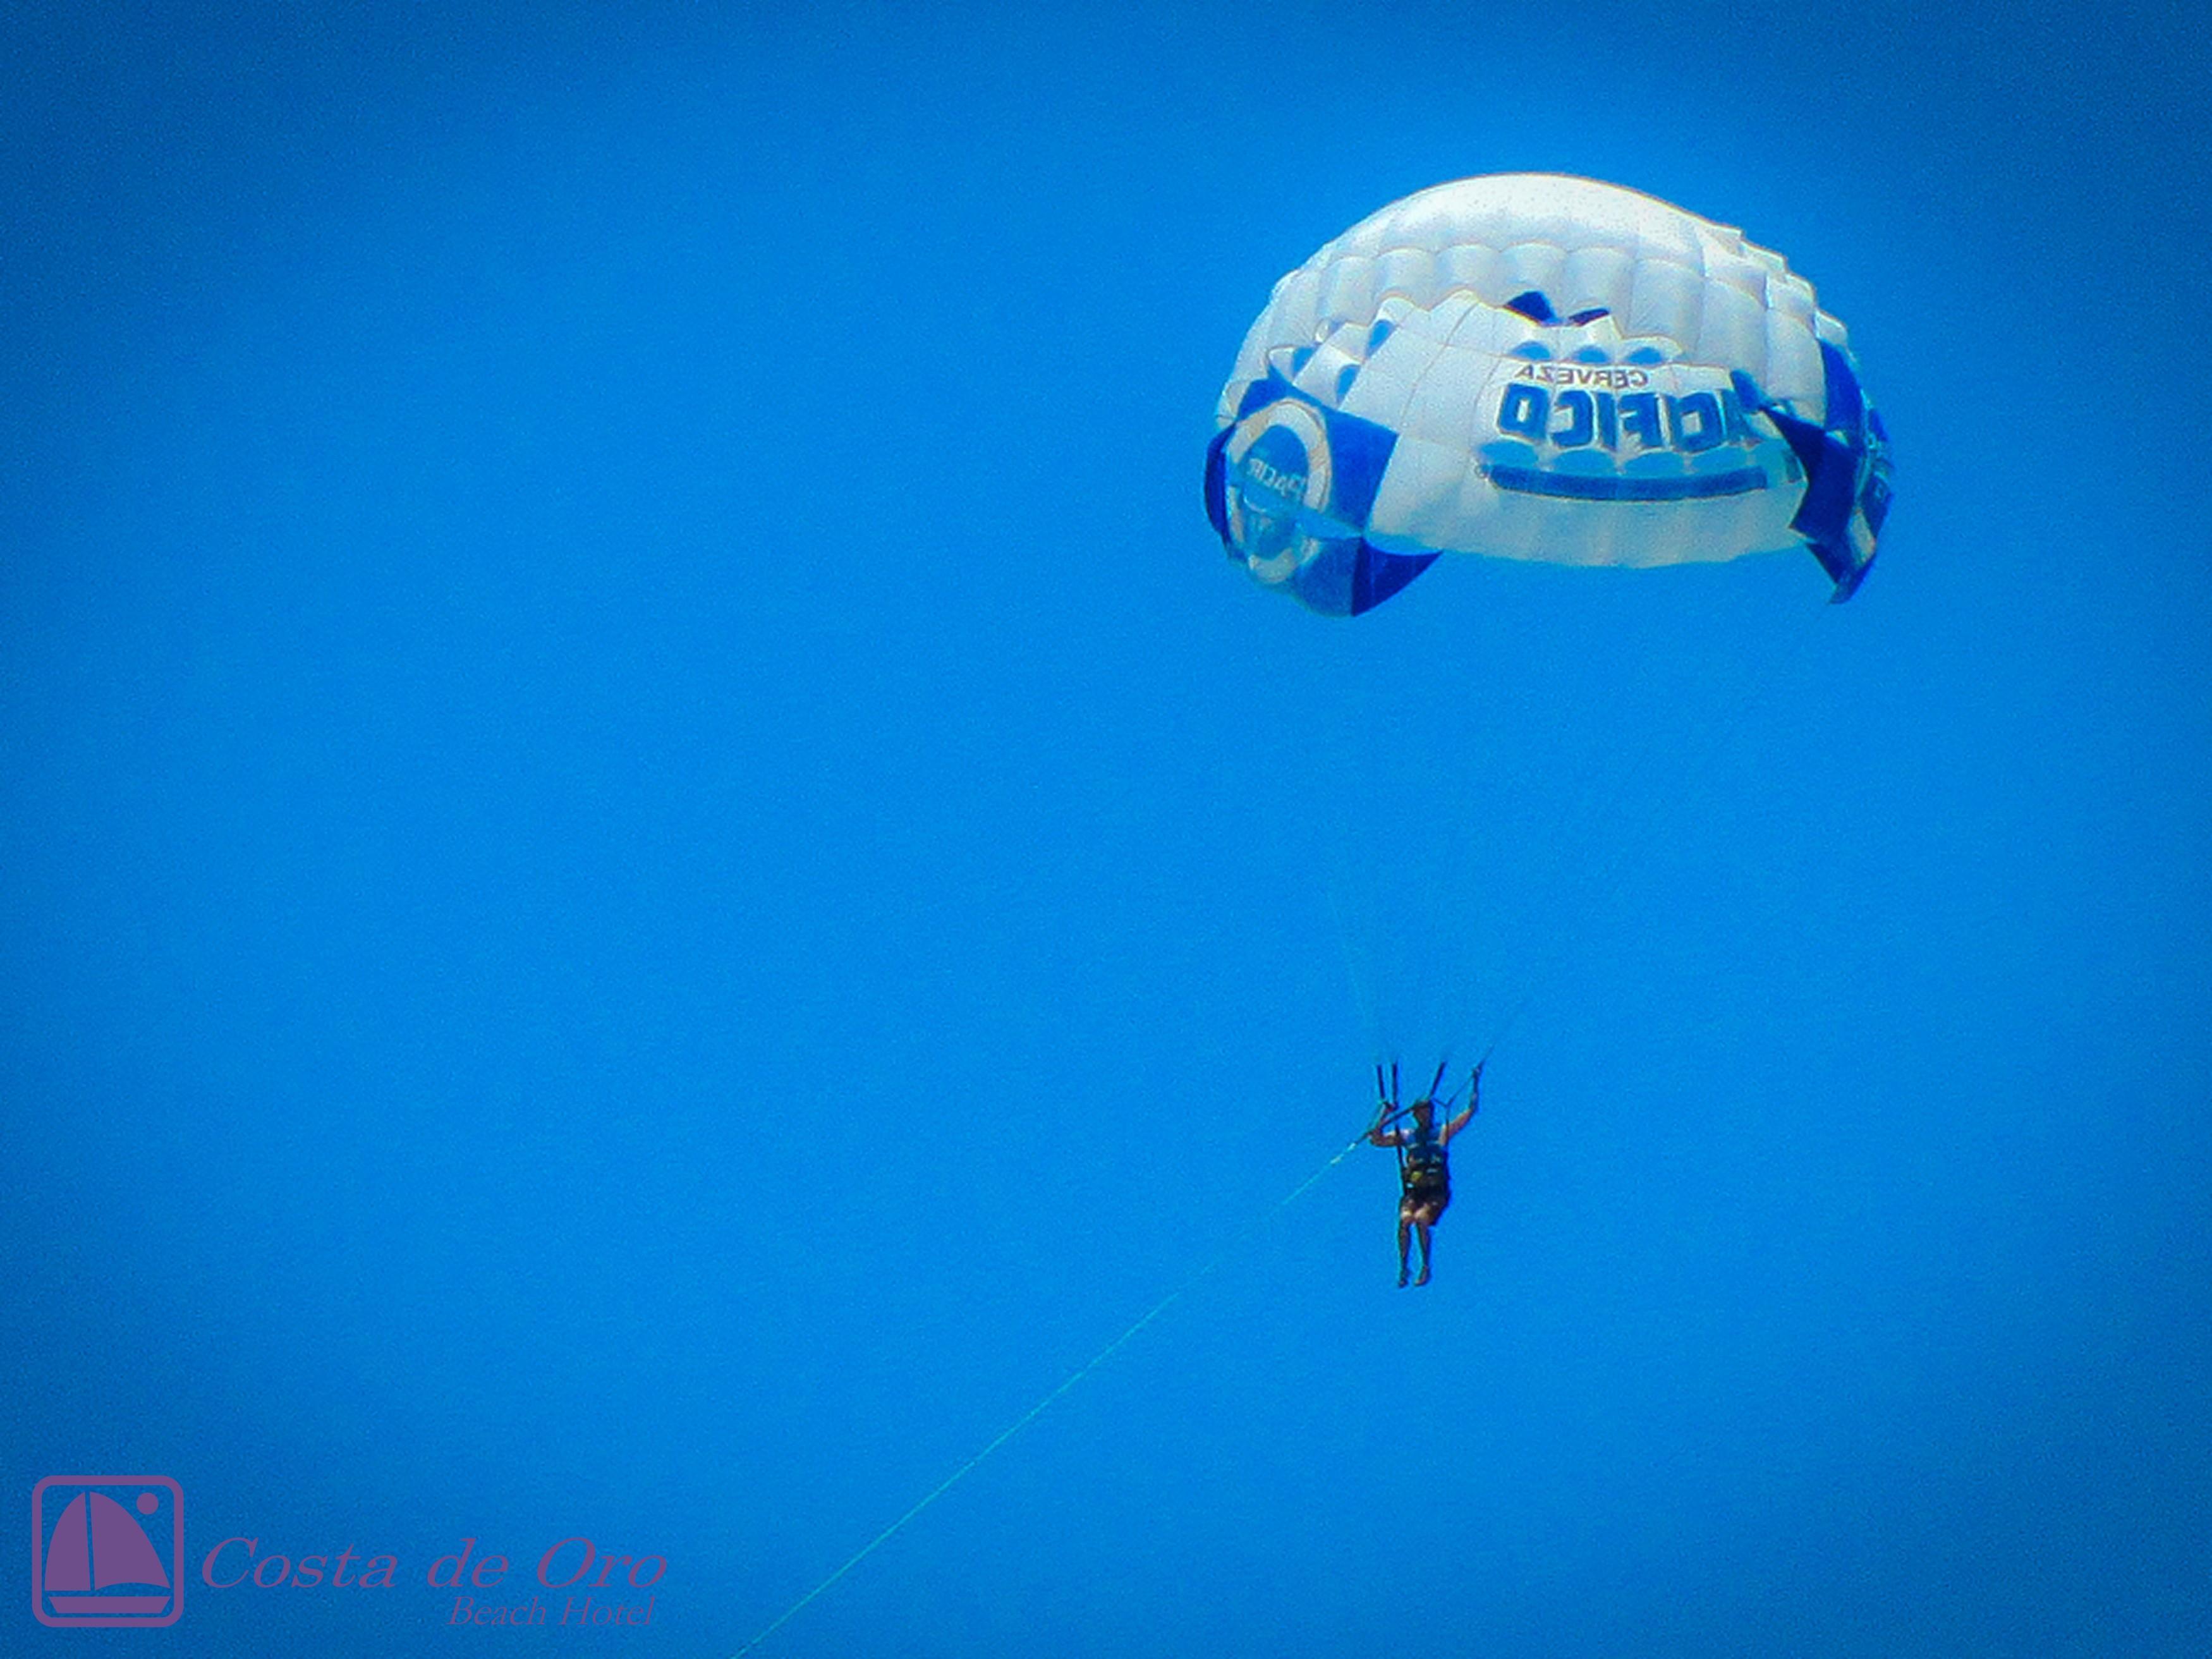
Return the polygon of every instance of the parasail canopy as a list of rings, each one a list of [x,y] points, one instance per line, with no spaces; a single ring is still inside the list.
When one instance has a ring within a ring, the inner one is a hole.
[[[1669,204],[1616,185],[1556,174],[1507,174],[1470,179],[1419,191],[1364,220],[1282,279],[1247,337],[1221,398],[1204,485],[1208,514],[1231,556],[1260,580],[1328,615],[1357,615],[1382,602],[1446,552],[1584,566],[1651,567],[1809,549],[1845,600],[1870,568],[1891,495],[1886,433],[1863,391],[1844,328],[1779,256]]]

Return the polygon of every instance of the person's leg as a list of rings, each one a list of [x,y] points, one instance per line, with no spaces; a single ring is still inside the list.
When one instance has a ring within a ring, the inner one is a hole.
[[[1421,1259],[1419,1275],[1414,1282],[1416,1286],[1424,1286],[1430,1282],[1433,1228],[1433,1223],[1425,1218],[1425,1214],[1417,1224],[1419,1238]]]
[[[1401,1207],[1397,1232],[1397,1244],[1400,1261],[1399,1287],[1403,1288],[1407,1285],[1409,1274],[1408,1264],[1412,1228],[1412,1219],[1408,1212]]]

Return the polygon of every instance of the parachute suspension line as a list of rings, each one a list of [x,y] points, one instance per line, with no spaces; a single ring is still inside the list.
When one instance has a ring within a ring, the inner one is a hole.
[[[1607,788],[1601,769],[1593,763],[1583,766],[1577,789],[1556,811],[1547,830],[1537,843],[1551,850],[1552,865],[1541,878],[1549,898],[1541,908],[1546,914],[1559,915],[1568,896],[1570,879],[1566,849],[1584,843],[1577,826],[1602,821],[1609,806],[1626,791],[1626,776],[1615,776]],[[1509,980],[1502,1014],[1498,1018],[1475,1061],[1478,1068],[1487,1061],[1527,1006],[1561,951],[1539,958],[1538,964],[1522,975],[1516,989]]]
[[[1379,1052],[1382,1041],[1381,1024],[1373,993],[1353,944],[1351,927],[1345,913],[1344,898],[1340,878],[1333,870],[1328,881],[1328,895],[1348,981],[1372,1048]]]
[[[1242,1249],[1277,1217],[1322,1180],[1367,1139],[1364,1129],[1270,1206],[1235,1232],[1215,1253],[1148,1308],[1114,1339],[1030,1407],[738,1649],[732,1659],[744,1659],[962,1481],[966,1476],[1066,1395]]]
[[[1610,848],[1590,866],[1571,911],[1570,924],[1554,934],[1552,944],[1522,980],[1520,989],[1489,1034],[1476,1062],[1478,1069],[1486,1063],[1534,1000],[1536,993],[1588,932],[1592,921],[1589,913],[1599,897],[1612,888],[1630,850],[1644,838],[1664,805],[1666,798],[1653,791],[1649,808],[1626,833],[1613,837]],[[1711,737],[1675,771],[1678,780],[1698,777],[1733,743],[1777,674],[1790,658],[1801,653],[1812,629],[1832,607],[1825,598],[1820,608],[1806,613],[1804,626],[1784,631],[1782,642],[1768,664],[1753,666],[1746,688],[1712,729]],[[1601,820],[1627,787],[1624,776],[1597,806],[1595,817]],[[1562,826],[1580,811],[1580,802],[1560,816]]]
[[[1327,865],[1326,888],[1350,989],[1375,1055],[1395,1054],[1407,1033],[1385,1030],[1384,1004],[1400,1011],[1419,988],[1428,994],[1411,1027],[1430,1036],[1490,1030],[1478,1059],[1486,1062],[1566,948],[1534,952],[1540,965],[1518,974],[1504,973],[1486,988],[1480,972],[1452,975],[1453,986],[1443,987],[1424,972],[1407,983],[1393,983],[1378,951],[1372,959],[1359,949],[1358,895],[1345,862],[1332,860]],[[1577,769],[1568,797],[1557,804],[1529,844],[1544,849],[1534,882],[1548,900],[1538,908],[1555,917],[1571,914],[1563,907],[1577,895],[1571,849],[1595,843],[1585,830],[1603,821],[1635,779],[1632,771],[1612,775],[1594,761]],[[1444,813],[1431,823],[1433,866],[1455,868],[1473,846],[1472,811]],[[1389,926],[1389,914],[1404,907],[1382,896],[1379,880],[1376,890],[1365,895],[1374,915],[1364,919],[1373,929]],[[1363,827],[1343,808],[1329,844],[1357,846]],[[1342,775],[1354,772],[1358,745],[1341,732],[1331,732],[1345,740],[1333,769]],[[1583,887],[1601,890],[1602,881],[1590,879],[1586,864]],[[1619,855],[1598,872],[1609,877]],[[1458,1047],[1457,1040],[1446,1036],[1447,1048]]]

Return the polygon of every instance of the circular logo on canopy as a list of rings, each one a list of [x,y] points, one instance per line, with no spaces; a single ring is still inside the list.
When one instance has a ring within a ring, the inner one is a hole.
[[[1318,411],[1294,399],[1285,398],[1248,416],[1235,429],[1224,453],[1231,476],[1226,503],[1231,538],[1255,577],[1268,584],[1283,582],[1319,551],[1321,544],[1301,522],[1326,514],[1332,489],[1332,470],[1326,427]]]

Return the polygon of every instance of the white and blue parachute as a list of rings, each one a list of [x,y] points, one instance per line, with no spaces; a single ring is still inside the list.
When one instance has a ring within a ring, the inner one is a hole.
[[[1474,178],[1425,190],[1370,216],[1282,279],[1246,339],[1222,396],[1204,481],[1207,513],[1230,555],[1260,580],[1328,615],[1357,615],[1389,598],[1445,551],[1587,566],[1653,567],[1808,548],[1845,600],[1869,568],[1891,495],[1886,434],[1863,392],[1842,324],[1819,308],[1810,284],[1739,233],[1630,189],[1564,175],[1516,174]]]

